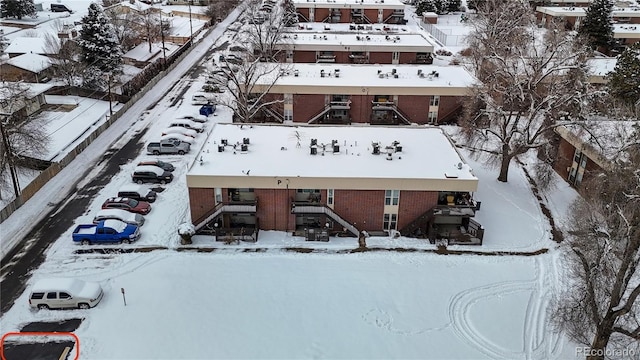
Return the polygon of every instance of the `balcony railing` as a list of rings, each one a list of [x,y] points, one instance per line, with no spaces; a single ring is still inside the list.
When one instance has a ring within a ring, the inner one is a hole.
[[[330,109],[333,110],[349,110],[350,108],[351,101],[349,100],[345,101],[331,101],[329,104]]]

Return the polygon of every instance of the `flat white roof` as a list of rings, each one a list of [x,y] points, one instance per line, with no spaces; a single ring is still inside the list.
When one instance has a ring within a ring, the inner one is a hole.
[[[327,94],[332,92],[342,94],[349,94],[372,95],[379,91],[397,95],[418,95],[427,93],[432,90],[439,89],[437,94],[459,96],[464,94],[477,81],[464,67],[460,66],[369,64],[331,64],[311,63],[279,64],[286,75],[279,77],[270,92],[275,93],[290,93],[309,94],[320,93]],[[268,76],[261,77],[256,83],[257,87],[270,85],[279,72],[274,71]],[[278,65],[263,63],[263,66],[276,66]]]
[[[370,34],[374,33],[391,34],[414,33],[415,27],[410,27],[409,25],[393,24],[383,24],[379,23],[369,24],[341,23],[306,22],[302,23],[298,23],[296,26],[284,28],[285,32],[295,33],[299,34],[304,33],[315,33],[319,32],[328,33],[353,33],[354,30],[360,33],[366,32]]]
[[[477,179],[441,129],[427,126],[390,126],[339,126],[216,124],[208,140],[187,173],[187,183],[192,187],[204,177],[211,181],[210,188],[235,178],[231,183],[243,188],[242,181],[266,184],[266,188],[285,187],[273,179],[289,178],[293,185],[295,179],[337,179],[346,186],[352,181],[365,183],[371,179],[397,181],[406,187],[417,186],[416,190],[422,190],[423,181],[460,181],[477,187]],[[395,142],[402,146],[401,152],[393,152],[391,161],[387,159],[386,148]],[[311,155],[311,139],[317,139],[317,155]],[[373,154],[373,142],[380,143],[380,155]],[[333,153],[332,140],[337,140],[339,152]],[[245,138],[249,143],[246,153],[241,148]],[[221,153],[218,148],[225,139],[228,144]]]
[[[370,33],[362,31],[353,31],[350,33],[326,33],[322,32],[310,33],[284,33],[279,45],[283,48],[293,48],[298,51],[316,51],[321,50],[344,51],[404,51],[427,52],[433,52],[434,45],[426,38],[421,34],[413,33],[393,34]]]
[[[553,16],[560,17],[558,16],[575,17],[582,17],[586,16],[586,7],[537,7],[536,11]],[[640,17],[640,7],[636,7],[622,8],[614,7],[612,11],[612,17]]]
[[[291,0],[296,8],[331,8],[335,9],[344,8],[356,8],[379,9],[404,9],[405,4],[398,0]]]
[[[614,38],[631,38],[636,39],[640,38],[640,24],[613,24],[613,30]]]

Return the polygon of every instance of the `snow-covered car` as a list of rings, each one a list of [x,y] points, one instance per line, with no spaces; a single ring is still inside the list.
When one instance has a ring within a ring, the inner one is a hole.
[[[192,114],[194,115],[189,114],[185,114],[180,116],[179,115],[178,119],[183,119],[192,121],[200,123],[204,123],[208,121],[208,120],[207,116],[202,115],[198,114]]]
[[[180,127],[169,127],[171,128],[164,129],[161,134],[163,136],[171,134],[178,134],[189,137],[195,138],[197,134],[196,130],[192,130]]]
[[[160,141],[163,142],[167,141],[172,142],[180,142],[187,143],[191,145],[195,142],[195,139],[191,137],[180,134],[168,134],[160,137]]]
[[[103,220],[108,220],[110,219],[117,220],[134,225],[141,226],[145,223],[145,218],[141,214],[133,213],[120,209],[102,209],[97,212],[92,223],[96,224]]]
[[[209,103],[214,100],[213,98],[203,94],[194,94],[192,97],[192,104],[195,105],[204,105]]]
[[[178,120],[174,120],[170,123],[169,127],[179,127],[188,129],[193,130],[199,132],[203,132],[204,130],[204,126],[200,123],[194,121],[183,119],[176,119]]]

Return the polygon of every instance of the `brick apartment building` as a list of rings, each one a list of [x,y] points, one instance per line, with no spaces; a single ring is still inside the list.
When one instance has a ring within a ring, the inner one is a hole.
[[[398,64],[431,64],[433,60],[434,45],[423,34],[412,32],[406,25],[393,25],[379,24],[367,25],[345,24],[301,23],[297,27],[283,34],[282,38],[275,47],[282,55],[280,61],[298,63],[359,63]]]
[[[589,131],[578,128],[569,128],[562,126],[554,129],[559,138],[556,160],[553,165],[554,169],[562,178],[579,191],[583,182],[589,179],[595,173],[609,168],[620,155],[620,151],[628,142],[628,138],[638,126],[636,121],[592,121]]]
[[[478,180],[459,155],[447,136],[439,128],[422,126],[400,127],[351,127],[263,125],[216,124],[200,156],[190,167],[186,175],[192,220],[198,231],[212,234],[217,237],[255,235],[259,229],[268,230],[293,231],[312,239],[314,234],[358,236],[360,232],[378,233],[385,230],[398,230],[404,235],[446,239],[451,243],[481,244],[484,229],[472,219],[480,205],[471,198],[478,185]]]
[[[404,13],[405,4],[398,0],[293,0],[293,3],[297,10],[298,16],[300,22],[317,22],[340,23],[371,24],[375,23],[396,24],[405,24]]]
[[[463,67],[457,66],[411,65],[382,65],[308,64],[284,64],[279,77],[275,80],[276,72],[270,77],[261,77],[253,87],[255,93],[269,92],[262,99],[263,104],[274,103],[253,119],[265,122],[287,122],[317,124],[349,124],[366,123],[374,125],[440,124],[456,121],[460,113],[462,99],[467,96],[475,80]]]
[[[612,14],[614,25],[613,33],[614,39],[617,39],[621,45],[629,45],[634,43],[640,41],[640,7],[628,7],[624,8],[614,8]],[[563,19],[568,29],[577,29],[580,25],[582,19],[586,16],[585,7],[578,7],[576,6],[564,7],[541,6],[536,8],[536,15],[538,23],[543,26],[555,19]]]

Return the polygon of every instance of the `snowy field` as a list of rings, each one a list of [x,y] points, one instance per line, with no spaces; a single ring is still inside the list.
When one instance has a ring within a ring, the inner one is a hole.
[[[37,274],[69,276],[75,275],[101,283],[107,295],[95,309],[86,310],[30,312],[27,306],[27,293],[20,297],[15,307],[2,320],[3,333],[15,328],[22,322],[77,317],[86,318],[76,333],[81,340],[81,359],[346,358],[526,359],[573,359],[574,347],[548,331],[545,312],[550,293],[555,286],[553,256],[507,257],[448,256],[388,253],[339,255],[270,253],[266,254],[193,254],[159,251],[148,254],[108,256],[80,256],[45,263]],[[127,305],[123,305],[120,288],[125,288]]]

